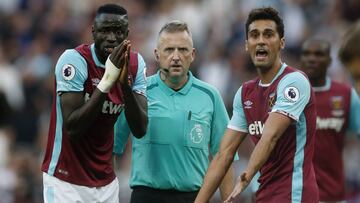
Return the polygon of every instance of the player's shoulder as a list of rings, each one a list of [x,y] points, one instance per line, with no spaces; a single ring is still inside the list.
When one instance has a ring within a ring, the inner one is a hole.
[[[256,77],[243,83],[239,89],[242,89],[243,87],[247,88],[248,87],[252,87],[259,84],[260,80],[260,78],[258,77]]]
[[[351,91],[352,87],[349,85],[345,83],[342,83],[337,81],[331,80],[331,89],[341,90],[346,91]]]
[[[305,84],[310,85],[308,78],[305,73],[300,70],[293,68],[289,66],[287,68],[288,71],[284,72],[284,76],[281,78],[280,83],[295,83],[293,82],[300,84]]]
[[[87,72],[87,63],[85,59],[79,52],[74,49],[68,49],[64,51],[59,58],[56,65],[56,70],[55,72],[56,74],[62,72],[60,73],[64,72],[64,70],[69,68],[72,69]]]
[[[70,59],[70,60],[72,59],[85,60],[83,57],[77,50],[73,49],[66,49],[61,55],[59,58],[59,60],[66,60]]]
[[[130,53],[130,58],[135,57],[138,61],[139,56],[140,57],[142,56],[139,54],[140,53],[134,50],[131,50]]]
[[[144,60],[143,57],[139,52],[135,50],[131,50],[130,53],[130,57],[137,57],[135,58],[139,61],[143,61]]]

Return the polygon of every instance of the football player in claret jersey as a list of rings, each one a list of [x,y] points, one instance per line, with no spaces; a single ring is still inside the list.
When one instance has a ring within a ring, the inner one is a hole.
[[[360,133],[360,123],[355,123],[360,121],[360,105],[359,98],[355,90],[348,85],[336,82],[327,77],[327,70],[331,62],[330,49],[330,42],[318,39],[309,39],[303,43],[301,53],[301,68],[308,76],[311,84],[315,93],[317,114],[316,135],[314,157],[313,161],[317,182],[319,189],[320,202],[339,202],[345,200],[345,183],[344,168],[342,154],[344,146],[345,137],[348,129],[358,134]]]
[[[126,40],[129,31],[127,12],[123,7],[113,4],[106,4],[98,9],[94,21],[92,32],[94,43],[81,45],[74,49],[68,49],[60,57],[55,68],[55,92],[45,157],[42,165],[44,189],[44,201],[57,203],[70,202],[118,202],[119,186],[111,162],[114,137],[113,126],[120,112],[124,110],[130,128],[137,136],[141,137],[146,133],[147,119],[147,101],[145,96],[146,84],[143,72],[145,64],[142,58],[138,53],[130,51],[130,41]]]
[[[259,188],[256,194],[256,203],[288,203],[292,202],[303,203],[318,203],[318,192],[312,160],[313,156],[316,119],[316,112],[313,93],[307,77],[296,69],[289,66],[281,61],[280,53],[285,45],[283,21],[275,9],[270,7],[251,10],[246,23],[246,48],[258,73],[258,77],[243,84],[235,95],[233,106],[233,114],[222,141],[219,151],[210,165],[202,187],[195,202],[205,203],[215,191],[238,148],[248,134],[256,144],[245,171],[239,176],[238,181],[232,193],[225,202],[231,202],[236,201],[236,197],[246,188],[256,173],[260,169]]]

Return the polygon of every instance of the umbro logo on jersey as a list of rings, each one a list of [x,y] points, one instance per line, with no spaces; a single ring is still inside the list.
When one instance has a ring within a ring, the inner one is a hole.
[[[249,100],[248,100],[244,102],[244,106],[245,104],[244,108],[248,109],[252,108],[252,104],[254,103]]]
[[[99,84],[100,80],[99,78],[93,78],[91,79],[93,86],[97,86]]]

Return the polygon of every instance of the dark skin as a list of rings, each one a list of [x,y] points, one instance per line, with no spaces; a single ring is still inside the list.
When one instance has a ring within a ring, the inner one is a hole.
[[[96,17],[92,30],[93,37],[95,45],[95,52],[100,62],[104,64],[108,56],[110,55],[110,59],[115,66],[120,69],[119,81],[124,95],[125,111],[125,115],[130,128],[132,132],[138,139],[145,135],[147,126],[147,100],[145,96],[133,92],[128,83],[127,77],[128,73],[128,66],[131,46],[130,41],[126,39],[128,35],[128,19],[126,15],[108,14],[101,14]],[[101,112],[102,106],[108,93],[102,93],[97,87],[89,99],[86,103],[84,97],[84,92],[63,92],[60,98],[63,118],[66,129],[70,138],[75,141],[84,136],[85,132],[93,123],[96,118]]]
[[[331,62],[330,49],[330,43],[324,40],[311,39],[304,42],[302,46],[301,55],[301,69],[306,73],[309,78],[310,82],[313,87],[320,87],[325,85],[326,81],[326,76],[327,70]]]

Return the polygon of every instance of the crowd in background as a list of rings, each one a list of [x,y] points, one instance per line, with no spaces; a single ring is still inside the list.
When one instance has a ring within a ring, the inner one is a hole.
[[[188,23],[192,32],[196,53],[196,57],[191,69],[194,75],[218,88],[224,101],[231,117],[233,96],[242,83],[254,77],[256,73],[245,51],[245,19],[251,8],[270,5],[278,9],[284,19],[286,46],[281,57],[290,65],[295,67],[299,66],[300,48],[301,44],[307,37],[317,37],[331,41],[333,61],[328,74],[335,80],[351,84],[351,79],[337,58],[337,51],[344,31],[360,17],[360,0],[258,0],[254,1],[238,0],[122,0],[115,1],[91,0],[0,0],[0,203],[33,203],[42,202],[42,175],[40,168],[46,143],[52,97],[54,86],[54,68],[58,58],[65,49],[73,48],[82,43],[92,43],[91,28],[94,14],[99,5],[110,2],[121,4],[128,10],[132,48],[141,53],[147,64],[147,76],[156,72],[157,67],[153,54],[158,32],[163,24],[171,19],[179,19]],[[346,180],[349,198],[356,202],[360,202],[360,142],[349,136],[345,151]],[[121,183],[120,194],[122,202],[127,202],[130,194],[128,183],[130,154],[128,149],[123,156],[122,170],[117,172]],[[235,164],[238,172],[245,166],[252,146],[249,141],[239,149],[240,160]],[[250,192],[244,198],[250,198]]]

